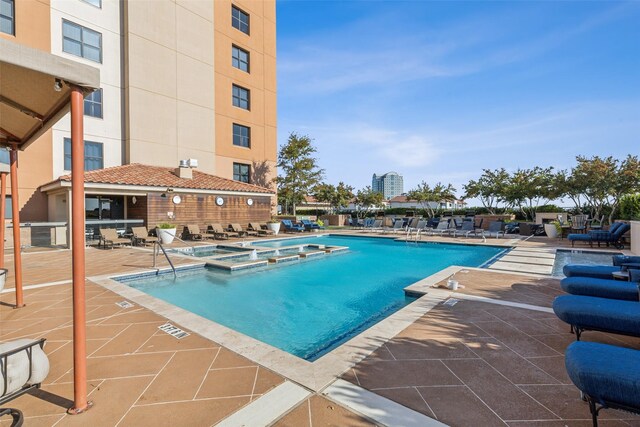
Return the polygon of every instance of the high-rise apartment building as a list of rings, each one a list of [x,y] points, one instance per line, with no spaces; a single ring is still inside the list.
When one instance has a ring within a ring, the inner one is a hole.
[[[372,179],[372,189],[373,191],[382,193],[385,199],[388,200],[403,193],[403,177],[395,172],[390,172],[380,175],[374,173]]]
[[[267,186],[276,173],[276,31],[275,0],[0,0],[0,37],[100,68],[101,88],[84,99],[85,167],[87,171],[135,163],[176,168],[181,159],[197,159],[198,171],[241,182]],[[52,220],[51,205],[40,186],[70,172],[70,120],[68,114],[19,157],[24,166],[19,171],[21,215],[23,221]]]

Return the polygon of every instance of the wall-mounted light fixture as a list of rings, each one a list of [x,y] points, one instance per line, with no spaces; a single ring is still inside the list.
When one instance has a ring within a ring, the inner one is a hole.
[[[136,196],[133,196],[131,200],[134,205],[137,203],[137,199]]]
[[[54,84],[53,89],[54,87],[54,91],[59,92],[62,90],[63,84],[62,80],[58,78],[56,78]]]

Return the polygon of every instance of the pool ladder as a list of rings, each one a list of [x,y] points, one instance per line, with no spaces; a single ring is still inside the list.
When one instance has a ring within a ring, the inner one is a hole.
[[[156,264],[157,248],[154,246],[156,245],[161,249],[163,253],[169,264],[170,265],[174,275],[174,278],[177,278],[177,275],[176,270],[166,251],[160,242],[159,240],[158,242],[154,243],[153,254],[153,267],[156,268]]]

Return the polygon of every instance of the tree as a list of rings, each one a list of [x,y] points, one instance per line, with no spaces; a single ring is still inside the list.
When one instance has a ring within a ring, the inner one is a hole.
[[[442,201],[451,201],[455,200],[455,192],[456,190],[451,184],[445,185],[439,182],[432,188],[424,181],[414,189],[410,190],[407,194],[407,199],[417,201],[427,213],[430,218],[434,217],[439,206]]]
[[[289,136],[286,144],[282,146],[278,154],[278,160],[277,165],[280,173],[275,179],[277,185],[279,201],[284,201],[286,207],[291,206],[293,214],[296,215],[296,206],[301,203],[306,195],[311,193],[311,189],[317,185],[323,177],[324,171],[318,168],[317,161],[313,156],[316,151],[312,144],[312,140],[307,136],[301,136],[293,132]]]
[[[611,223],[622,197],[628,194],[633,194],[640,191],[640,163],[637,156],[628,155],[626,159],[620,161],[611,157],[601,158],[597,156],[590,158],[576,156],[577,163],[576,167],[572,169],[571,178],[574,182],[579,183],[578,187],[590,208],[590,213],[593,218],[599,218],[607,205],[611,207],[609,222]]]
[[[537,207],[541,204],[546,204],[551,200],[561,196],[561,192],[556,186],[556,175],[553,171],[553,167],[543,168],[537,166],[532,169],[519,169],[509,176],[509,178],[504,188],[502,197],[509,206],[519,208],[526,219],[534,220]]]
[[[373,191],[371,187],[369,185],[363,189],[358,191],[356,195],[355,201],[356,205],[363,207],[363,215],[371,209],[371,208],[378,207],[382,204],[384,198],[383,194],[379,192]]]
[[[347,185],[343,182],[339,182],[338,186],[334,186],[330,184],[320,184],[316,187],[314,196],[318,202],[322,202],[329,203],[333,212],[347,206],[348,202],[354,197],[353,191],[353,187]]]
[[[489,214],[495,215],[498,204],[503,201],[504,186],[508,181],[509,175],[504,168],[493,170],[483,169],[483,173],[477,181],[471,180],[464,187],[465,193],[464,198],[479,198],[483,206],[488,210]]]

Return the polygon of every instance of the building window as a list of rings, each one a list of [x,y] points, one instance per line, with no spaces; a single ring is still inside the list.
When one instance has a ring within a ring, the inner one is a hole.
[[[85,171],[89,171],[104,168],[103,155],[103,145],[104,144],[90,141],[84,141],[85,156],[84,157],[84,166]],[[64,138],[64,170],[71,170],[71,138]]]
[[[88,59],[97,62],[101,63],[102,59],[102,35],[97,32],[69,21],[63,20],[63,51],[67,53]]]
[[[250,109],[250,91],[242,87],[233,84],[232,91],[233,105],[237,107],[242,108],[248,110]]]
[[[10,164],[10,151],[7,149],[0,148],[0,163],[6,164]]]
[[[14,0],[0,0],[0,31],[7,34],[14,35],[15,33],[14,23],[15,21],[15,9]]]
[[[232,66],[248,73],[249,73],[249,52],[234,45],[232,47]]]
[[[102,0],[81,0],[84,1],[86,3],[90,4],[96,7],[101,8],[102,2]]]
[[[248,183],[250,182],[249,175],[250,177],[250,165],[238,163],[233,163],[233,179],[237,181]]]
[[[124,219],[124,196],[107,196],[85,195],[85,218],[88,220],[113,220]]]
[[[97,118],[103,118],[102,103],[102,96],[103,92],[101,88],[89,94],[84,98],[84,115]]]
[[[248,35],[249,35],[249,15],[235,6],[232,6],[232,26],[237,29]]]
[[[233,145],[250,148],[250,129],[249,127],[233,123]]]

